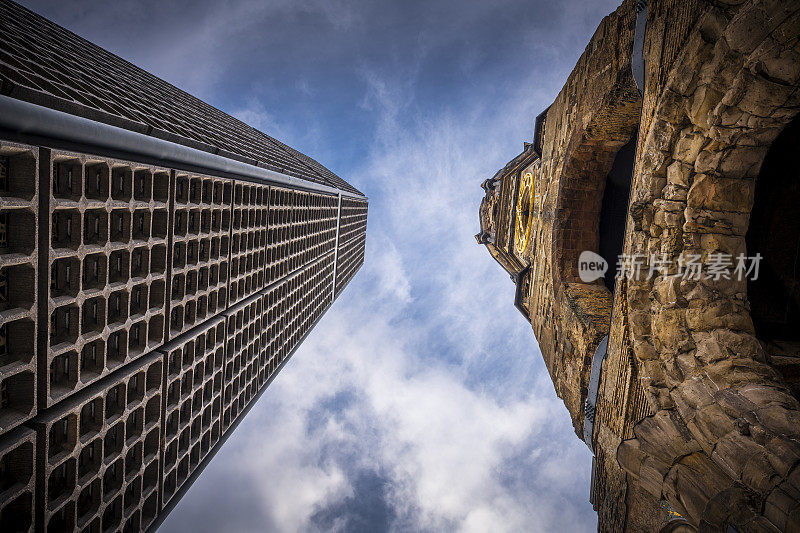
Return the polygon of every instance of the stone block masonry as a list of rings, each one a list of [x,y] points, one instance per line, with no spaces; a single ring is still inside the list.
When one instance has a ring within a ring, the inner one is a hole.
[[[479,240],[520,285],[517,304],[532,324],[557,394],[564,400],[575,429],[595,453],[590,498],[598,515],[600,531],[800,531],[800,407],[797,384],[800,366],[800,293],[796,257],[800,244],[800,199],[795,160],[800,141],[800,3],[771,1],[625,0],[597,29],[559,94],[539,117],[531,144],[484,185]],[[576,275],[577,257],[583,251],[605,253],[612,269],[618,254],[648,258],[641,267],[646,273],[655,256],[673,265],[650,276],[584,284]],[[697,257],[705,268],[722,255],[745,254],[763,257],[760,279],[710,276],[689,280],[677,268],[686,257]],[[522,244],[513,227],[514,211],[523,178],[533,182],[531,239]],[[625,168],[626,209],[614,210],[621,168]],[[595,368],[595,351],[607,335],[608,343]],[[589,379],[597,378],[597,390],[592,392]],[[634,81],[633,69],[645,75]]]

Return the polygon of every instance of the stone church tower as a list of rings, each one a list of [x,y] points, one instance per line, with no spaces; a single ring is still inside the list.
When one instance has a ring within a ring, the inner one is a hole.
[[[478,239],[516,282],[515,305],[531,323],[556,390],[568,409],[576,432],[595,454],[590,498],[599,515],[599,531],[713,531],[766,532],[800,531],[800,178],[796,159],[800,142],[800,0],[628,0],[602,21],[556,99],[535,120],[533,139],[520,154],[484,184]],[[586,277],[592,253],[606,259],[609,270]]]

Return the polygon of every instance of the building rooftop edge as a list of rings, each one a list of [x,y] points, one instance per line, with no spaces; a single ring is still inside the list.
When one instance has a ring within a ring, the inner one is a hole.
[[[72,57],[95,55],[94,64],[79,68],[79,74],[84,75],[105,65],[111,71],[119,70],[130,71],[135,82],[151,81],[156,95],[171,102],[171,107],[178,114],[192,119],[185,124],[172,122],[173,116],[165,115],[163,109],[152,110],[152,116],[136,112],[127,116],[118,110],[125,108],[121,100],[112,102],[114,106],[112,112],[96,102],[101,102],[99,89],[81,85],[70,87],[71,92],[61,91],[66,94],[82,93],[94,105],[86,105],[74,97],[70,99],[58,96],[57,79],[39,64],[41,71],[39,88],[24,75],[26,71],[13,67],[5,61],[0,61],[0,95],[141,134],[156,139],[160,139],[252,166],[269,170],[306,182],[326,184],[334,188],[364,196],[358,189],[312,158],[200,99],[11,0],[1,0],[0,15],[8,15],[9,30],[8,39],[0,48],[16,59],[13,25],[41,23],[47,32],[45,36],[36,35],[39,41],[51,41],[63,37]],[[126,96],[136,106],[146,106],[149,94],[132,92]],[[49,57],[49,63],[62,64],[58,57]],[[178,133],[184,130],[195,134],[196,138]],[[208,133],[216,128],[216,143]],[[70,78],[69,66],[63,64],[64,73]],[[189,124],[203,124],[195,132]],[[136,88],[119,86],[119,90]],[[51,86],[55,88],[49,91],[43,88]],[[130,117],[145,117],[141,121]],[[99,79],[98,87],[105,87]]]
[[[129,154],[142,155],[161,161],[188,165],[213,171],[232,174],[290,187],[295,187],[368,200],[365,195],[292,176],[227,157],[207,152],[177,143],[85,118],[6,96],[0,95],[0,130],[7,130],[14,133],[79,143],[91,147],[97,147]]]

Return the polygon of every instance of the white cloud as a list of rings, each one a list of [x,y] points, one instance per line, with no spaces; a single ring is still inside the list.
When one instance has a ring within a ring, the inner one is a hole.
[[[355,492],[354,474],[366,470],[379,473],[387,488],[383,498],[398,529],[421,531],[588,531],[594,529],[594,516],[587,501],[590,453],[573,434],[568,414],[554,394],[531,330],[512,306],[513,286],[507,275],[474,240],[481,179],[490,173],[511,134],[507,117],[531,112],[529,101],[506,103],[502,113],[484,107],[458,117],[444,112],[376,141],[361,172],[372,185],[366,264],[196,484],[240,487],[254,494],[264,521],[277,531],[348,530],[347,515],[325,524],[314,522],[321,511],[364,496]],[[191,489],[164,529],[178,528],[179,520],[203,511]],[[402,112],[403,95],[382,94],[391,103],[382,118],[396,121]],[[234,520],[227,525],[235,531],[250,531],[251,524]],[[198,532],[211,522],[190,520]],[[227,498],[241,498],[233,491]]]
[[[412,302],[411,288],[403,258],[391,239],[385,234],[377,231],[373,233],[370,231],[369,238],[371,242],[369,261],[376,267],[372,271],[378,278],[375,283],[376,292],[372,297],[375,304],[383,306],[392,306],[385,312],[396,313],[398,306],[404,306]]]
[[[513,287],[506,274],[475,241],[482,181],[518,152],[531,133],[532,119],[551,101],[607,5],[573,1],[558,5],[507,0],[499,2],[418,2],[403,12],[406,3],[375,4],[364,0],[291,0],[171,3],[148,0],[142,3],[111,3],[103,14],[52,3],[76,24],[71,27],[198,96],[228,105],[240,119],[294,145],[300,140],[331,155],[343,140],[329,121],[359,111],[369,116],[369,140],[360,150],[357,170],[343,176],[371,196],[366,265],[165,522],[163,531],[272,531],[347,530],[359,500],[387,508],[367,522],[412,531],[587,531],[595,529],[595,517],[588,502],[590,455],[574,434],[565,408],[555,395],[530,327],[512,306]],[[473,80],[482,91],[435,107],[421,100],[418,83],[433,65],[424,62],[439,53],[435,67],[455,62],[469,89]],[[279,103],[263,100],[287,86],[335,116],[327,122],[283,116]],[[511,44],[525,60],[514,77],[493,77],[495,49],[472,42],[488,43],[499,48]],[[333,79],[342,71],[363,83],[361,94],[334,95]],[[365,470],[380,480],[374,503],[356,481]],[[510,16],[526,21],[531,30],[511,35],[503,32]],[[233,96],[216,89],[228,79],[243,92]],[[374,40],[377,31],[405,38],[397,43]],[[325,522],[323,510],[336,509],[336,518]],[[324,82],[306,76],[324,70]],[[115,28],[97,38],[97,28]]]
[[[233,110],[230,114],[235,117],[254,128],[264,132],[269,132],[274,137],[282,137],[284,133],[280,125],[276,120],[273,114],[268,111],[262,103],[253,98],[250,98],[246,101],[246,105],[238,109]]]

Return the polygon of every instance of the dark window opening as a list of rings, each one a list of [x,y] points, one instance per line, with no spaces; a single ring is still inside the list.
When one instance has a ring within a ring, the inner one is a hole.
[[[608,268],[604,277],[604,283],[609,290],[613,292],[617,269],[618,257],[623,251],[625,228],[627,217],[629,196],[635,157],[638,132],[634,132],[632,139],[618,151],[606,180],[602,203],[599,226],[599,254],[608,262]]]
[[[764,160],[756,183],[753,209],[746,238],[747,256],[753,257],[760,253],[758,279],[748,276],[748,296],[756,335],[766,350],[769,361],[791,386],[796,397],[800,397],[800,172],[796,164],[796,155],[800,147],[800,119],[794,119],[773,142]]]
[[[10,161],[9,157],[5,156],[0,156],[0,192],[8,192],[9,188],[8,186],[10,170]]]

